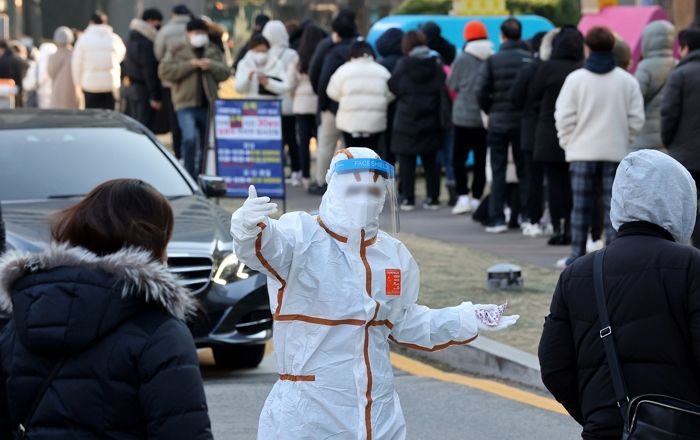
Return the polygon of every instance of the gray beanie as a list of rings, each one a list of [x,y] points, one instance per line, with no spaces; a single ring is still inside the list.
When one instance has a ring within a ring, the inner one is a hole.
[[[74,35],[71,29],[65,26],[61,26],[56,29],[53,37],[54,43],[59,46],[64,46],[72,44],[74,41]]]

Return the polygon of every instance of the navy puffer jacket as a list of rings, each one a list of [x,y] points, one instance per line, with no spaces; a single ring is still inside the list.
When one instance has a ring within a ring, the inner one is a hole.
[[[153,261],[149,253],[131,248],[102,257],[80,248],[52,244],[45,252],[37,254],[10,252],[0,262],[0,308],[12,311],[12,319],[0,335],[0,438],[11,438],[11,433],[23,422],[45,379],[61,358],[66,359],[37,408],[27,430],[27,439],[211,439],[210,422],[193,339],[183,320],[195,310],[195,303],[162,263]]]

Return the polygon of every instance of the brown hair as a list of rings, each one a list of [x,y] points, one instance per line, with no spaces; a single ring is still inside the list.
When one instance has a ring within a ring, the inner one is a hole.
[[[425,36],[423,32],[416,30],[412,30],[407,32],[406,32],[402,38],[401,44],[402,52],[407,56],[415,47],[427,45],[427,41]]]
[[[595,26],[588,31],[585,38],[585,44],[594,52],[611,52],[615,45],[615,36],[609,28],[601,26]]]
[[[114,253],[125,247],[138,247],[150,252],[156,260],[165,258],[167,245],[171,238],[174,226],[174,216],[169,201],[151,185],[136,179],[115,179],[103,183],[95,188],[80,202],[56,214],[52,220],[51,231],[54,241],[82,247],[100,256]]]

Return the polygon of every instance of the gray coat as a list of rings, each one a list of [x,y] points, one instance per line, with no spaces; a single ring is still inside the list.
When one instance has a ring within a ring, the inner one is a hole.
[[[642,54],[643,58],[636,72],[636,76],[639,82],[645,105],[645,123],[641,132],[631,149],[636,150],[648,148],[663,149],[663,144],[661,138],[661,112],[662,91],[668,77],[676,64],[673,54],[673,50],[675,31],[673,25],[667,21],[654,21],[647,26],[644,31],[642,45]]]
[[[454,61],[450,75],[447,81],[448,87],[458,93],[453,103],[452,120],[453,124],[460,127],[479,128],[483,127],[481,112],[478,100],[479,73],[485,59],[493,53],[492,44],[489,40],[479,40],[468,43],[466,50]]]

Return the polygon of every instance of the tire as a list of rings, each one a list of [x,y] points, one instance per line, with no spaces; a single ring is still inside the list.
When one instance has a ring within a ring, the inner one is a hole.
[[[263,360],[265,353],[265,345],[249,345],[247,346],[221,346],[212,348],[215,362],[218,367],[228,369],[247,369],[256,368]]]

